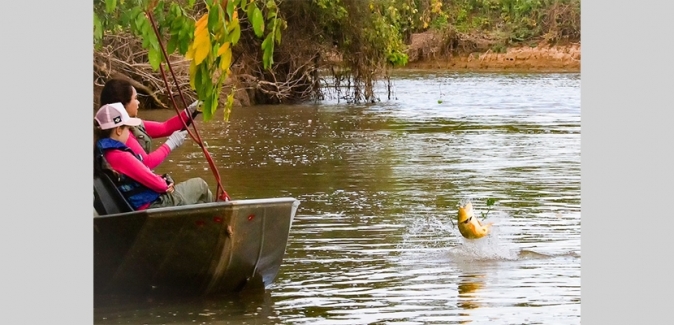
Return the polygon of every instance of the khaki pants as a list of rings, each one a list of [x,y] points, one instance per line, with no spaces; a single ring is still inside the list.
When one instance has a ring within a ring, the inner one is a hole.
[[[206,203],[214,201],[213,195],[209,188],[207,183],[201,178],[196,177],[174,185],[174,191],[171,193],[164,193],[148,207],[148,209],[153,208],[188,205],[200,203]]]

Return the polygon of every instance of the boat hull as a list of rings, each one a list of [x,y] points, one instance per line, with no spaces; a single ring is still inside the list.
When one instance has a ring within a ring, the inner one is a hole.
[[[94,294],[122,293],[127,294],[148,294],[209,295],[241,291],[247,288],[264,288],[273,283],[282,262],[292,222],[300,202],[293,198],[270,198],[221,202],[154,209],[94,217]]]

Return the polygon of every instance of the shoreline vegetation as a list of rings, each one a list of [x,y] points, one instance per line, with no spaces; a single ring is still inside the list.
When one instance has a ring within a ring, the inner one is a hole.
[[[269,69],[262,68],[262,58],[269,59],[262,40],[256,37],[245,10],[240,9],[240,39],[232,51],[230,71],[218,99],[219,103],[232,102],[233,106],[290,103],[321,99],[331,95],[329,88],[348,87],[353,102],[374,100],[373,86],[376,81],[390,82],[389,75],[391,71],[408,69],[474,72],[580,72],[580,0],[312,0],[302,1],[255,0],[242,2],[254,4],[265,14],[273,14],[282,28],[277,36],[280,40],[273,49],[273,63]],[[133,2],[125,2],[125,8],[106,7],[110,1],[94,0],[94,108],[98,108],[97,97],[107,78],[119,77],[131,79],[141,96],[141,106],[145,108],[166,108],[170,100],[161,73],[154,68],[148,50],[148,35],[129,29],[127,12],[144,10],[133,8]],[[166,16],[161,12],[176,14],[181,19],[178,23],[165,20],[164,25],[193,31],[195,21],[218,4],[191,0],[176,0],[161,7],[163,0],[158,0],[154,12],[157,17]],[[184,44],[173,43],[169,58],[181,91],[189,103],[198,97],[190,85],[190,60],[186,59]],[[178,93],[169,74],[170,93]],[[162,34],[162,42],[166,42],[176,35]],[[326,70],[331,78],[330,84],[322,75]]]

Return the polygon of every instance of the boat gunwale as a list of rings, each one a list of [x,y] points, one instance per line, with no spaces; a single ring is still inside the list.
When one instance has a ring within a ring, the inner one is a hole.
[[[119,213],[94,216],[94,219],[110,218],[115,217],[120,217],[141,214],[147,214],[148,216],[157,215],[167,212],[187,212],[195,210],[211,210],[220,209],[226,207],[242,207],[254,205],[288,203],[299,204],[299,200],[292,197],[278,197],[276,198],[245,199],[226,201],[221,201],[180,206],[173,206],[156,208]]]

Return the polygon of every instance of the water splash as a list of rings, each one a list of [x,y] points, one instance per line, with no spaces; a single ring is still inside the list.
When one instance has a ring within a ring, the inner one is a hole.
[[[451,260],[460,261],[499,260],[517,260],[520,250],[517,246],[505,236],[504,232],[507,228],[503,218],[507,218],[507,214],[501,213],[482,222],[494,222],[490,232],[487,236],[479,239],[467,239],[462,236],[456,226],[450,230],[451,234],[456,238],[457,244],[449,250],[448,255]]]
[[[403,236],[403,241],[398,245],[398,249],[402,251],[417,252],[434,248],[442,248],[449,259],[458,262],[494,260],[517,260],[521,251],[509,238],[508,232],[512,231],[505,221],[509,216],[505,213],[494,212],[485,222],[495,222],[488,236],[478,239],[467,239],[462,236],[457,227],[449,220],[455,216],[438,216],[428,213],[414,219],[412,224],[408,226],[407,231]]]

